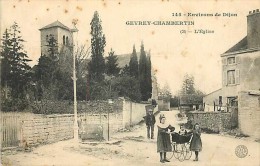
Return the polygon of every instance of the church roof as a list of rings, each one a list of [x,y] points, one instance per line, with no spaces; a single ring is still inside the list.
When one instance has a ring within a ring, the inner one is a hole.
[[[71,29],[66,26],[57,20],[57,21],[54,22],[48,25],[43,27],[44,28],[38,29],[41,30],[46,29],[54,27],[59,27],[70,31]]]
[[[238,51],[247,49],[248,47],[247,36],[245,36],[245,37],[232,47],[224,53],[224,54]]]

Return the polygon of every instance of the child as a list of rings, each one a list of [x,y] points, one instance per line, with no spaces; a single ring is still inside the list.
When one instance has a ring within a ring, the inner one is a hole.
[[[200,127],[198,123],[197,122],[194,126],[193,131],[193,136],[191,142],[190,149],[191,151],[195,151],[195,157],[194,161],[198,161],[198,155],[200,150],[201,152],[202,148],[201,134],[201,130]]]
[[[185,130],[183,125],[180,125],[180,129],[179,134],[182,135],[186,135],[187,133],[187,131]]]
[[[166,159],[166,152],[171,152],[172,150],[172,148],[170,140],[170,136],[171,132],[167,131],[169,130],[174,131],[174,127],[165,123],[166,118],[165,117],[162,113],[159,118],[160,119],[160,123],[158,124],[158,128],[157,145],[157,152],[161,153],[160,154],[160,162],[162,163],[166,162],[170,162],[170,161]]]

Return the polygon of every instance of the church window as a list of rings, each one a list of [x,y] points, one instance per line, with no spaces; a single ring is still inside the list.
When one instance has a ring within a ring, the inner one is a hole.
[[[65,45],[65,35],[63,35],[63,45]]]
[[[66,45],[69,45],[68,35],[66,38]]]

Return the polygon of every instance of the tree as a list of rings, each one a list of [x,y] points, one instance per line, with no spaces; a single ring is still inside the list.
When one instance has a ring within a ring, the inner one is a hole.
[[[54,35],[51,34],[47,42],[48,51],[48,55],[52,58],[55,59],[57,54],[58,54],[58,46],[57,41],[54,36]]]
[[[152,82],[151,67],[151,62],[150,51],[149,54],[147,56],[146,61],[147,59],[146,64],[146,86],[147,84],[146,89],[146,97],[147,99],[151,98],[152,94]]]
[[[181,105],[191,106],[190,107],[191,110],[193,106],[194,105],[199,105],[203,103],[203,99],[204,93],[199,90],[195,89],[194,81],[194,77],[191,75],[186,74],[184,77],[183,83],[182,86],[180,93],[180,99],[179,101]]]
[[[89,80],[87,70],[89,59],[88,60],[90,53],[89,51],[90,47],[87,48],[87,50],[85,45],[82,46],[77,48],[76,53],[75,51],[76,59],[76,66],[77,84],[77,99],[80,100],[88,100],[89,98]]]
[[[25,51],[24,50],[23,42],[25,42],[22,38],[20,28],[16,22],[14,22],[14,23],[11,27],[9,33],[7,29],[5,32],[2,40],[1,55],[3,59],[1,66],[2,71],[1,72],[2,76],[1,77],[2,81],[4,81],[4,86],[9,87],[11,91],[11,97],[14,98],[21,98],[21,99],[25,97],[28,86],[31,76],[31,68],[28,64],[29,60],[27,55]]]
[[[130,76],[135,77],[133,78],[138,78],[139,74],[138,67],[138,60],[136,51],[135,46],[134,44],[133,48],[133,52],[132,52],[129,64]]]
[[[147,100],[146,95],[146,86],[148,86],[144,84],[146,84],[146,54],[144,50],[144,46],[142,42],[141,47],[140,53],[139,66],[139,75],[140,87],[140,91],[142,96],[142,100],[145,101]]]
[[[8,29],[6,29],[3,35],[3,38],[1,39],[2,43],[1,48],[1,59],[2,57],[1,64],[1,87],[4,88],[5,94],[4,92],[4,96],[5,100],[7,97],[7,93],[8,87],[7,87],[10,77],[10,69],[11,65],[10,64],[10,60],[9,53],[10,53],[12,48],[11,46],[11,42],[10,35],[11,35]]]
[[[130,100],[138,102],[141,101],[141,97],[139,81],[133,77],[131,77],[128,75],[125,75],[115,78],[113,82],[112,83],[112,90],[115,92],[116,96],[122,97],[126,97],[132,99]]]
[[[184,80],[183,81],[181,93],[184,94],[193,94],[195,93],[194,82],[194,77],[191,75],[186,74],[184,77]]]
[[[139,66],[139,75],[140,87],[140,91],[142,95],[142,100],[145,101],[147,101],[150,97],[151,99],[152,91],[152,87],[151,70],[151,64],[150,55],[146,56],[146,52],[144,50],[144,46],[142,42],[141,47],[140,53]]]
[[[171,91],[169,86],[168,83],[165,83],[165,84],[162,89],[159,90],[159,98],[167,102],[170,101],[170,100],[172,96],[171,92],[169,91]]]
[[[126,65],[121,69],[120,76],[130,76],[130,70],[129,65]]]
[[[106,66],[106,74],[110,76],[113,75],[113,76],[117,76],[119,74],[120,68],[118,66],[118,59],[116,55],[114,55],[114,52],[111,47],[111,51],[108,54],[110,55],[105,59],[107,59]]]
[[[34,80],[37,91],[37,99],[40,101],[43,93],[43,89],[51,89],[48,87],[52,86],[52,90],[58,87],[56,86],[55,86],[62,76],[61,77],[61,73],[58,61],[60,60],[58,54],[58,46],[57,41],[54,36],[55,35],[50,35],[47,42],[48,51],[48,55],[41,55],[38,61],[38,63],[34,68],[35,71]],[[61,57],[65,57],[64,55]]]
[[[90,24],[91,26],[91,60],[89,64],[89,69],[90,79],[92,80],[102,81],[104,78],[103,74],[105,73],[105,61],[103,55],[104,57],[104,50],[106,43],[105,36],[102,31],[101,20],[100,20],[98,12],[96,11]]]

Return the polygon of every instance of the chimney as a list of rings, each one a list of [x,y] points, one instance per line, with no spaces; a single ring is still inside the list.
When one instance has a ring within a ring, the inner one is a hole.
[[[259,9],[255,9],[257,10],[249,11],[249,15],[247,17],[247,34],[248,48],[260,48],[260,14]]]

